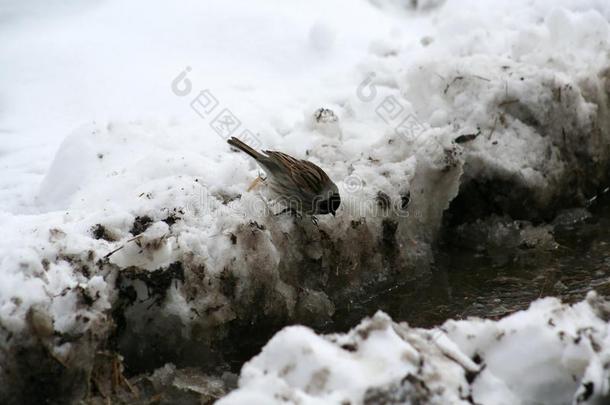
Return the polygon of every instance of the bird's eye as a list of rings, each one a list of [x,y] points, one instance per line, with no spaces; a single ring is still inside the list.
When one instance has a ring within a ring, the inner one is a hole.
[[[331,198],[331,209],[333,212],[337,210],[339,208],[341,201],[340,197],[338,194],[334,194]]]
[[[325,200],[319,200],[317,201],[317,205],[319,212],[328,212],[328,200],[324,199]]]

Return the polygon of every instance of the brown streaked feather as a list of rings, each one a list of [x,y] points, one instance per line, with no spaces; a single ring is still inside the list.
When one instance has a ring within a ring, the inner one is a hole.
[[[252,156],[268,175],[267,183],[271,192],[277,197],[280,204],[287,205],[287,209],[292,212],[299,212],[313,215],[335,213],[341,202],[339,192],[337,187],[323,170],[312,162],[295,158],[282,152],[266,150],[258,152],[238,139],[233,137],[227,143]],[[298,203],[295,208],[294,202]]]
[[[270,160],[274,161],[280,166],[284,167],[289,174],[289,176],[295,184],[302,188],[308,188],[308,192],[315,194],[323,191],[323,186],[325,182],[330,180],[324,171],[316,165],[311,162],[304,160],[298,160],[282,152],[264,150],[263,152],[267,154]]]

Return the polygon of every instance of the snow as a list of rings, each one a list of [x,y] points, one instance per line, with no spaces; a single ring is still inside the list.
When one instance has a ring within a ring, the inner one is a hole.
[[[320,1],[304,5],[279,1],[256,3],[240,1],[230,3],[189,1],[179,7],[159,1],[124,4],[117,1],[77,4],[67,1],[48,15],[35,13],[30,5],[1,5],[2,9],[9,17],[3,27],[0,79],[2,83],[1,124],[5,149],[16,156],[5,155],[6,165],[18,175],[31,178],[26,185],[14,184],[15,176],[3,176],[11,193],[2,198],[3,209],[21,213],[47,169],[59,142],[77,127],[94,121],[99,123],[160,120],[163,128],[173,121],[189,121],[200,129],[198,136],[209,143],[223,144],[218,138],[201,132],[207,126],[199,121],[185,102],[168,91],[169,84],[187,65],[192,68],[190,79],[197,90],[207,87],[252,129],[269,132],[269,118],[288,123],[302,116],[303,104],[311,91],[315,98],[327,99],[327,76],[351,68],[366,51],[371,35],[383,36],[395,20],[363,2],[354,5],[346,1],[330,4]],[[367,31],[360,30],[358,20],[371,22]],[[25,167],[16,159],[27,159],[31,164]],[[342,10],[349,10],[350,18],[343,18]],[[326,42],[335,30],[334,40]],[[332,46],[327,52],[319,47]],[[284,106],[283,111],[275,111],[278,106]]]
[[[551,297],[535,301],[529,308],[496,321],[474,318],[458,321],[450,320],[441,326],[428,330],[409,327],[406,323],[395,323],[382,311],[364,320],[347,334],[317,335],[310,329],[300,326],[287,327],[277,333],[258,355],[245,364],[241,372],[238,388],[220,401],[221,405],[257,403],[279,403],[328,404],[356,403],[505,404],[567,403],[584,404],[606,403],[610,398],[609,374],[601,365],[608,361],[609,352],[607,342],[610,336],[609,315],[610,304],[592,292],[580,303],[569,305]]]
[[[100,328],[93,345],[75,338],[72,347],[92,352],[113,324],[111,309],[123,308],[127,325],[121,342],[146,344],[148,335],[177,332],[194,346],[222,339],[231,320],[325,321],[333,314],[336,301],[400,272],[414,278],[426,273],[444,211],[470,181],[493,185],[485,192],[495,196],[494,183],[507,186],[496,202],[506,213],[534,219],[562,204],[581,205],[607,176],[610,159],[610,107],[608,103],[608,56],[610,5],[603,1],[498,1],[491,7],[484,1],[353,1],[183,2],[179,6],[159,1],[60,2],[52,11],[37,3],[0,4],[0,137],[0,230],[0,338],[24,341],[38,329],[30,310],[51,321],[56,334],[73,337]],[[336,218],[319,217],[319,227],[281,215],[265,198],[265,188],[246,191],[259,172],[255,163],[226,146],[227,132],[216,119],[221,110],[241,123],[234,133],[264,148],[276,149],[321,165],[340,188],[343,203]],[[45,336],[55,356],[70,358],[61,336]],[[522,392],[506,386],[516,397],[540,394],[525,385]],[[395,366],[371,345],[371,358]],[[500,374],[481,383],[491,385],[513,377]],[[448,341],[438,352],[458,353]],[[372,370],[361,370],[361,379],[374,378]],[[133,356],[147,356],[145,348],[138,347]],[[378,383],[396,378],[381,373]],[[587,354],[575,351],[573,364]],[[589,372],[597,379],[603,366]],[[193,331],[202,329],[208,333],[205,339]],[[526,200],[529,212],[517,211]]]

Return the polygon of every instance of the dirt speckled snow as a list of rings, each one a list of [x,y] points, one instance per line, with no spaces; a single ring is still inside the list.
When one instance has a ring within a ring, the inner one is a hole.
[[[0,30],[0,232],[0,397],[16,403],[48,399],[73,402],[91,393],[91,371],[110,367],[112,378],[120,383],[120,363],[131,376],[173,363],[183,367],[203,367],[214,376],[222,375],[223,354],[244,332],[277,330],[288,324],[325,325],[341,303],[393,279],[414,281],[429,275],[434,246],[444,225],[456,226],[495,214],[536,223],[552,220],[561,208],[584,206],[607,185],[610,161],[610,64],[608,60],[610,5],[603,1],[465,1],[423,1],[205,2],[189,1],[179,6],[158,1],[62,3],[52,10],[36,1],[0,6],[4,22]],[[320,216],[318,222],[274,214],[282,210],[267,199],[264,187],[248,189],[260,171],[252,161],[230,149],[224,140],[232,134],[263,148],[282,151],[320,165],[339,186],[343,202],[337,216]],[[465,400],[481,386],[500,387],[526,404],[545,395],[591,391],[579,380],[566,383],[569,373],[548,374],[532,369],[566,390],[536,391],[529,386],[512,387],[511,379],[519,370],[485,368],[474,386],[463,385],[476,348],[454,342],[484,321],[465,324],[448,322],[445,327],[455,328],[448,347],[460,359],[441,357],[441,346],[421,345],[450,368],[439,374],[432,368],[403,381],[407,364],[388,367],[388,375],[371,372],[387,388],[369,395],[399,395],[416,395],[449,383],[446,393]],[[600,355],[572,348],[564,365],[601,382],[606,338],[596,337]],[[404,347],[409,368],[421,353],[396,332],[386,333],[381,343],[369,345],[373,359],[384,345]],[[330,400],[344,398],[325,382],[335,370],[320,368],[306,393],[324,392]],[[277,336],[301,333],[333,354],[337,345],[302,329],[287,329]],[[187,371],[170,369],[156,386],[175,388],[168,379],[194,378]],[[529,355],[499,344],[497,359]],[[371,321],[402,330],[381,314]],[[351,399],[367,397],[356,380]],[[241,376],[243,381],[264,386],[268,380]],[[25,390],[27,380],[40,382],[38,390]],[[541,342],[541,355],[559,355]],[[367,368],[366,359],[351,359],[355,367]],[[578,324],[568,317],[566,328],[576,333]],[[473,340],[483,351],[485,335]],[[559,306],[548,300],[533,307]],[[529,334],[526,322],[515,333]]]

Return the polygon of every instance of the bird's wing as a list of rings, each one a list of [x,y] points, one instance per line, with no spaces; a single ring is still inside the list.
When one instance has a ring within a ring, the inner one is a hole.
[[[323,192],[326,185],[329,179],[322,169],[309,161],[296,159],[284,153],[275,151],[264,151],[278,166],[282,166],[289,175],[290,179],[305,193],[315,195]]]

